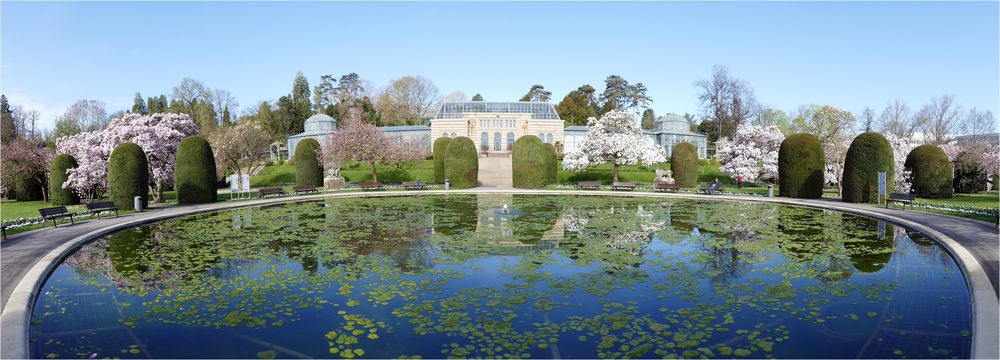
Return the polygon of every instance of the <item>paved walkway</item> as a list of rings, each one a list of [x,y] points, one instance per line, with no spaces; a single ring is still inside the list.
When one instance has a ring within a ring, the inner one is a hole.
[[[198,205],[159,207],[145,212],[107,218],[88,220],[72,225],[61,225],[57,228],[46,228],[13,235],[0,244],[0,293],[2,301],[3,330],[17,332],[28,330],[8,327],[7,319],[23,319],[25,327],[29,316],[24,309],[34,300],[33,287],[40,287],[47,272],[34,269],[42,260],[45,265],[58,263],[60,257],[70,253],[84,237],[89,239],[130,227],[161,220],[200,212],[282,202],[304,201],[333,196],[353,197],[358,196],[375,196],[414,195],[413,191],[387,191],[383,192],[340,192],[303,196]],[[630,196],[652,196],[775,202],[786,204],[822,207],[870,215],[877,215],[909,221],[919,231],[926,233],[938,232],[964,247],[982,268],[990,280],[978,281],[979,289],[988,288],[987,282],[991,283],[993,290],[989,295],[990,301],[976,301],[977,317],[984,315],[996,317],[998,285],[998,259],[1000,255],[1000,234],[993,225],[985,222],[930,213],[881,208],[869,205],[844,203],[837,200],[811,200],[734,196],[633,192],[537,190],[513,190],[519,193],[550,194],[576,194]],[[433,190],[421,191],[420,194],[509,192],[509,189],[480,187],[476,189],[443,191]],[[507,186],[488,172],[484,178],[481,170],[479,179],[494,186]],[[7,336],[4,345],[15,345],[24,340],[22,336]],[[15,290],[20,303],[8,310],[7,304]],[[997,330],[990,328],[991,324],[985,324],[980,334],[987,333],[995,339]],[[511,163],[509,158],[480,158],[495,164],[492,160],[506,160],[506,167]],[[16,289],[22,280],[32,279],[32,283],[21,284],[22,288]],[[978,298],[984,294],[973,294]],[[511,181],[508,174],[507,185]]]
[[[512,162],[510,156],[488,156],[479,158],[479,168],[478,179],[481,187],[486,188],[501,188],[512,189]]]

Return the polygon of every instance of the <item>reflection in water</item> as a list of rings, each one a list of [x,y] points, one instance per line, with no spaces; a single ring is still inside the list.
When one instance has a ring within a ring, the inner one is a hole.
[[[578,358],[669,357],[968,357],[970,318],[968,292],[953,261],[940,246],[898,226],[842,213],[757,203],[627,198],[510,195],[498,194],[365,199],[338,199],[200,215],[122,232],[89,244],[67,258],[47,282],[34,312],[32,356],[155,357],[392,357],[419,355],[426,357],[574,357]],[[175,346],[178,341],[208,344],[197,349]],[[496,211],[509,203],[509,215]]]

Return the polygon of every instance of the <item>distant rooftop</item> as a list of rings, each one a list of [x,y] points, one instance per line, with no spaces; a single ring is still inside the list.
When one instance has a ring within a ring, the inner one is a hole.
[[[394,132],[415,131],[430,131],[430,127],[425,126],[421,125],[407,125],[403,126],[392,126],[378,127],[383,132]]]
[[[445,119],[462,118],[464,113],[531,113],[533,119],[560,120],[552,104],[543,102],[496,102],[471,101],[467,102],[447,102],[442,104],[435,119]]]

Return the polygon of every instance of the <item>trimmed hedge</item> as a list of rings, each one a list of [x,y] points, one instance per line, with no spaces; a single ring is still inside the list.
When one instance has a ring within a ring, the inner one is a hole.
[[[174,184],[177,194],[178,204],[187,204],[208,203],[216,201],[216,164],[211,146],[203,136],[189,136],[180,142],[175,159]]]
[[[670,168],[672,172],[672,176],[678,185],[685,188],[694,187],[697,182],[698,177],[697,170],[698,163],[696,147],[692,144],[686,142],[682,142],[674,145],[670,160]]]
[[[881,133],[867,132],[857,136],[852,142],[846,154],[841,184],[842,188],[842,201],[855,203],[862,202],[870,203],[878,200],[878,172],[886,172],[886,192],[892,192],[894,188],[894,156],[892,147]]]
[[[448,147],[452,139],[449,137],[441,137],[433,142],[432,154],[434,173],[434,179],[437,184],[442,184],[446,178],[445,173],[445,159]]]
[[[17,180],[15,186],[16,200],[21,202],[28,201],[36,201],[43,200],[43,189],[34,179],[28,178],[26,179],[21,179]]]
[[[68,154],[60,154],[54,157],[50,165],[49,194],[49,199],[52,205],[74,205],[80,203],[79,195],[74,191],[70,189],[64,189],[62,186],[68,178],[67,170],[79,166],[74,157]]]
[[[778,168],[779,194],[783,197],[817,199],[821,197],[823,192],[825,169],[825,155],[822,145],[817,137],[809,134],[799,133],[786,137],[780,145],[778,156]]]
[[[953,184],[955,193],[978,193],[986,190],[988,182],[988,170],[984,167],[985,160],[980,149],[973,148],[973,150],[967,150],[962,152],[956,156],[954,164],[954,177]]]
[[[134,196],[141,196],[143,208],[148,204],[148,189],[149,181],[147,156],[139,146],[133,143],[124,143],[119,145],[112,151],[108,163],[108,187],[110,200],[121,210],[134,210],[133,201]]]
[[[467,137],[458,137],[451,140],[448,146],[445,157],[445,177],[451,181],[451,187],[458,189],[470,188],[478,186],[478,154],[476,150],[475,143]]]
[[[917,147],[908,154],[903,167],[911,173],[911,192],[921,197],[932,198],[950,198],[953,194],[953,180],[954,176],[951,164],[946,154],[940,147],[930,144],[926,144]]]
[[[556,148],[553,144],[545,143],[544,146],[549,152],[550,157],[549,162],[547,165],[547,173],[546,184],[555,184],[558,180],[558,152]]]
[[[522,136],[515,142],[511,156],[513,185],[516,188],[522,188],[535,189],[544,187],[549,182],[550,154],[543,144],[537,137],[531,136]]]
[[[316,139],[308,138],[300,141],[297,145],[294,157],[294,161],[296,169],[296,185],[315,186],[323,186],[323,169],[319,162],[317,151],[320,149],[320,145]]]

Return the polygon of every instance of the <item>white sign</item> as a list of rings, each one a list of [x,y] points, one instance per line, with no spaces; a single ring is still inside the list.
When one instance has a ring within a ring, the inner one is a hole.
[[[246,175],[242,175],[242,183],[241,181],[242,187],[242,191],[247,192],[251,191],[250,190],[250,176],[245,174]]]
[[[229,178],[230,191],[233,192],[238,192],[239,190],[239,185],[238,176],[236,175],[231,175]]]
[[[884,172],[878,172],[878,191],[879,195],[884,196],[886,195],[886,173]]]

